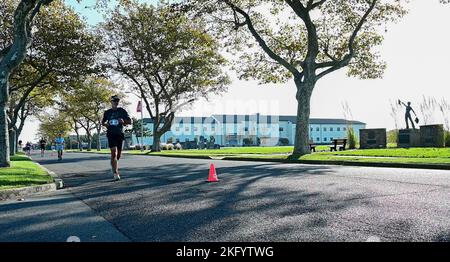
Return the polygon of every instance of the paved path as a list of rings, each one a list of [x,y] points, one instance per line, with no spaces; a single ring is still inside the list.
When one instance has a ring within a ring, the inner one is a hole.
[[[109,165],[109,155],[69,153],[62,162],[51,159],[37,160],[49,169],[63,176],[68,188],[59,193],[71,194],[89,206],[90,210],[113,226],[130,241],[450,241],[450,171],[315,165],[283,164],[256,162],[244,162],[126,155],[120,162],[123,180],[113,183]],[[43,215],[42,219],[54,220],[44,230],[50,230],[64,219],[72,216],[67,207],[54,218],[51,213]],[[206,183],[210,163],[215,163],[220,183]],[[4,231],[5,225],[24,218],[11,215],[7,216],[7,221],[0,215],[0,232]],[[23,236],[36,234],[45,228],[24,228]],[[35,206],[34,202],[5,205],[11,210],[21,205]],[[0,214],[6,209],[3,203],[0,207]],[[0,233],[0,239],[4,240],[5,233]]]

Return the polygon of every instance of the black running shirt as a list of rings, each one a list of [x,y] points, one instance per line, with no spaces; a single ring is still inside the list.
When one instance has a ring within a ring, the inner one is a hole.
[[[117,120],[121,118],[124,120],[130,120],[130,118],[128,114],[125,109],[119,107],[116,110],[112,109],[105,111],[103,118],[102,123],[105,123],[107,120],[109,125],[107,129],[107,134],[122,134],[123,132],[123,125]]]

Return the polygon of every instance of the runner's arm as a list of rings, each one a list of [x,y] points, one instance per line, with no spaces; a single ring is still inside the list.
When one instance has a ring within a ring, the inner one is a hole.
[[[127,111],[125,110],[123,110],[124,114],[123,123],[121,124],[126,125],[130,125],[131,123],[131,118],[129,116]]]
[[[106,111],[103,115],[103,117],[101,123],[102,126],[107,127],[109,126],[108,121],[106,118]]]

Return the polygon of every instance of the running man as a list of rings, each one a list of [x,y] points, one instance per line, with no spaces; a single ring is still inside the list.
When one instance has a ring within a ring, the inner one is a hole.
[[[44,157],[45,149],[46,145],[46,141],[42,136],[40,141],[39,141],[41,152],[41,157]]]
[[[26,155],[30,156],[31,154],[31,143],[29,142],[27,142],[25,146],[25,149]]]
[[[58,137],[55,140],[56,145],[56,149],[58,153],[58,160],[62,160],[63,153],[64,147],[64,140],[63,135],[61,132]]]
[[[131,124],[131,120],[126,110],[118,106],[120,99],[117,95],[111,97],[112,108],[105,111],[102,121],[103,126],[107,127],[107,136],[109,147],[111,151],[111,165],[114,178],[115,181],[120,180],[120,176],[118,170],[118,160],[120,159],[122,150],[122,146],[124,139],[123,126]]]

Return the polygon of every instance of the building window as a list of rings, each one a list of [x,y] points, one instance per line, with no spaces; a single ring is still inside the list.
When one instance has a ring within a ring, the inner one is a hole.
[[[345,128],[344,126],[343,131],[346,131],[346,127]]]
[[[330,137],[330,141],[333,141],[333,137]]]
[[[324,137],[324,141],[327,141],[327,139],[328,138]]]
[[[211,127],[211,131],[215,131],[215,127]]]
[[[187,127],[186,126],[185,131],[189,131],[189,127]]]
[[[248,131],[248,127],[245,127],[244,130],[245,131],[247,132]]]
[[[320,141],[320,138],[318,137],[315,139],[318,141]]]
[[[330,127],[330,131],[333,131],[333,127]]]
[[[180,131],[180,129],[181,128],[177,127],[176,126],[175,131]]]
[[[337,131],[340,131],[340,127],[337,127]]]
[[[327,128],[325,127],[324,126],[323,131],[327,131]]]
[[[281,126],[279,129],[280,133],[281,132],[284,130]]]
[[[194,131],[198,131],[198,128],[196,127],[194,127]]]
[[[313,130],[312,126],[310,129],[311,133]]]
[[[320,131],[320,128],[318,127],[317,126],[316,131]]]

